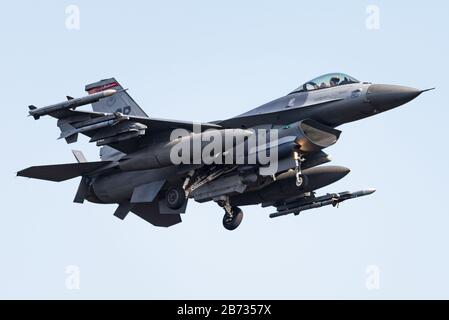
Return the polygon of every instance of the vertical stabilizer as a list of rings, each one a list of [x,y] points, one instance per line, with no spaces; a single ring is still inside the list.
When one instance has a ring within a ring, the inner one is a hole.
[[[105,79],[98,82],[86,85],[85,90],[90,94],[98,93],[109,89],[113,89],[118,91],[117,93],[109,97],[100,100],[92,104],[93,111],[100,112],[110,113],[119,112],[125,115],[131,115],[136,116],[147,117],[147,115],[132,98],[123,88],[115,78],[111,78],[109,79]]]

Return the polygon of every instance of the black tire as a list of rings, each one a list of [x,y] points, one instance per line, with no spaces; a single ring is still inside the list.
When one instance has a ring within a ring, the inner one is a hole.
[[[183,205],[185,201],[185,193],[183,189],[179,187],[170,187],[166,192],[166,198],[167,206],[171,209],[175,210],[180,209]]]
[[[243,217],[243,213],[241,209],[237,207],[233,207],[232,209],[233,213],[233,216],[230,220],[227,214],[224,215],[223,220],[223,224],[224,228],[230,231],[235,230],[241,224]]]

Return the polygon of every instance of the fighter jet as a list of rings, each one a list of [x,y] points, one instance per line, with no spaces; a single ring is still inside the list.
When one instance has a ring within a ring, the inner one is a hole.
[[[77,163],[35,166],[19,171],[18,176],[59,182],[80,177],[80,183],[74,199],[75,203],[91,202],[101,204],[118,204],[114,216],[123,219],[131,212],[155,226],[168,227],[180,223],[189,200],[200,202],[215,201],[224,211],[223,224],[226,229],[235,230],[243,219],[242,206],[257,205],[276,208],[271,218],[292,214],[297,215],[304,211],[330,205],[335,206],[344,201],[374,193],[374,189],[318,195],[315,191],[345,177],[351,170],[341,166],[322,166],[332,160],[323,150],[339,141],[340,133],[339,126],[384,112],[405,104],[427,91],[403,86],[361,82],[346,74],[330,73],[307,82],[286,95],[242,114],[228,119],[203,123],[162,119],[149,117],[113,77],[86,86],[87,96],[77,99],[67,96],[67,101],[40,108],[29,106],[29,115],[37,119],[47,115],[57,119],[57,125],[67,143],[76,143],[79,134],[85,135],[100,148],[100,161],[88,162],[81,151],[73,151]],[[222,142],[218,150],[209,148],[208,141]],[[93,111],[82,111],[77,108],[91,103]],[[275,166],[263,160],[262,153],[275,162]]]

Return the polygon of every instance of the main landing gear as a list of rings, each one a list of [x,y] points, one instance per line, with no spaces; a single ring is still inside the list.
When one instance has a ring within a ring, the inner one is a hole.
[[[174,186],[171,186],[166,192],[166,198],[167,204],[170,209],[177,210],[181,208],[186,200],[185,192],[182,188]]]
[[[241,223],[243,218],[243,214],[242,210],[238,207],[234,206],[230,206],[228,198],[227,200],[217,202],[220,206],[224,208],[225,212],[223,219],[223,224],[224,228],[231,231],[236,229]]]

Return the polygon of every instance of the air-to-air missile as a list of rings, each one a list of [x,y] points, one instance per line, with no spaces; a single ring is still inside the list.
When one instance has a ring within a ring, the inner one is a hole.
[[[69,125],[63,126],[65,125],[60,125],[61,130],[61,134],[58,139],[71,137],[76,134],[87,132],[103,128],[112,126],[124,121],[129,120],[129,117],[117,112],[89,120],[83,122],[77,123],[75,127]],[[93,137],[90,141],[96,141]]]
[[[81,106],[97,102],[101,99],[111,96],[119,91],[113,89],[109,89],[101,92],[96,93],[79,98],[74,98],[67,95],[67,101],[65,101],[52,105],[39,108],[33,105],[29,105],[29,115],[34,117],[34,119],[38,119],[42,116],[47,115],[62,110],[70,109],[74,109]]]
[[[270,214],[270,218],[274,218],[291,214],[299,215],[300,212],[325,206],[331,205],[335,207],[340,203],[347,200],[369,195],[375,192],[375,189],[368,189],[355,192],[347,192],[349,191],[339,193],[329,194],[313,199],[311,202],[307,203],[294,207],[290,208],[274,213]]]

